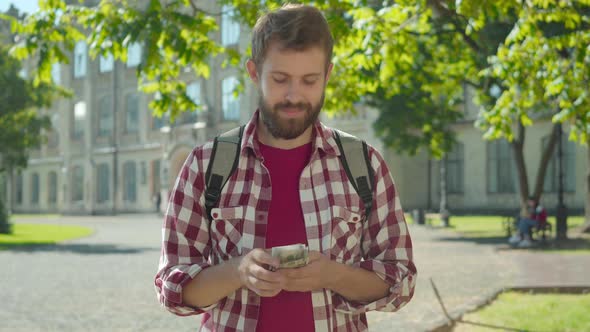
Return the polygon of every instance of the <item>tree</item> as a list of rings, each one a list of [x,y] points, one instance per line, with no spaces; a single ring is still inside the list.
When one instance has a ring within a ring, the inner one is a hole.
[[[18,75],[21,67],[19,61],[9,56],[7,48],[0,44],[0,175],[13,169],[26,167],[30,149],[39,147],[43,139],[42,130],[49,130],[49,121],[47,116],[40,115],[35,108],[49,105],[50,97],[54,90],[48,85],[41,85],[35,88],[32,82],[26,80]],[[0,232],[9,232],[7,215],[2,202],[0,217]]]
[[[367,101],[380,109],[381,117],[376,128],[389,146],[412,153],[425,146],[434,157],[442,157],[454,140],[448,124],[461,116],[457,111],[464,87],[476,90],[481,111],[477,125],[484,130],[486,139],[506,138],[511,141],[517,165],[522,207],[530,193],[523,152],[526,129],[535,118],[550,117],[556,124],[571,119],[581,143],[586,141],[586,118],[575,110],[588,109],[583,92],[587,84],[587,57],[583,41],[587,41],[588,1],[529,0],[525,2],[512,0],[484,1],[421,0],[417,1],[321,0],[312,2],[326,13],[336,41],[333,78],[327,88],[326,108],[328,112],[350,111],[357,102]],[[211,69],[209,63],[213,57],[220,57],[225,65],[240,65],[249,52],[224,47],[211,37],[219,28],[217,21],[222,12],[203,7],[195,0],[160,1],[150,0],[137,5],[121,1],[102,1],[95,7],[71,5],[62,0],[41,2],[40,11],[20,22],[11,18],[13,29],[19,36],[20,46],[14,50],[18,57],[38,56],[38,83],[50,81],[49,63],[66,62],[76,40],[87,40],[91,56],[111,54],[117,59],[125,60],[127,47],[136,42],[142,43],[145,49],[143,62],[138,68],[141,89],[148,93],[159,92],[161,97],[150,104],[157,115],[170,111],[172,119],[181,111],[195,109],[178,74],[189,66],[195,76],[207,78]],[[260,1],[224,0],[219,2],[236,8],[231,14],[250,27],[262,11],[279,6],[283,1]],[[534,195],[540,197],[546,166],[554,150],[556,138],[553,134],[538,168]],[[545,53],[559,54],[571,48],[577,50],[567,59],[555,56],[541,57]],[[541,75],[549,85],[534,87],[531,73]],[[565,27],[561,34],[549,36],[554,24]],[[398,132],[400,122],[408,125]]]
[[[532,122],[525,110],[535,108],[542,110],[553,110],[552,120],[556,125],[551,141],[555,141],[561,123],[569,123],[571,130],[570,139],[587,146],[590,129],[590,49],[586,46],[590,45],[590,1],[528,1],[520,8],[518,20],[504,44],[499,49],[496,56],[492,57],[488,75],[501,81],[503,90],[494,106],[487,114],[486,123],[492,135],[502,132],[510,134],[510,125],[513,119],[520,119],[521,123],[526,125]],[[590,170],[587,176],[586,211],[586,228],[590,230]],[[543,187],[537,183],[534,195],[538,195]],[[560,236],[565,237],[566,225],[557,226],[565,231]],[[519,124],[519,133],[524,133],[524,126]],[[590,163],[590,151],[587,159]],[[548,155],[544,155],[544,160],[548,159]]]
[[[38,148],[44,139],[43,130],[50,130],[49,116],[39,114],[38,108],[50,105],[52,98],[61,91],[50,83],[33,84],[34,82],[26,79],[20,75],[22,67],[20,61],[10,56],[8,46],[4,44],[0,37],[0,176],[5,176],[14,169],[26,167],[28,158],[28,154],[31,149]],[[0,233],[10,233],[11,231],[8,212],[4,200],[4,195],[0,195]],[[12,5],[5,15],[20,19],[25,18]],[[4,38],[9,41],[13,39],[11,35]],[[1,31],[5,28],[3,23],[0,27]]]

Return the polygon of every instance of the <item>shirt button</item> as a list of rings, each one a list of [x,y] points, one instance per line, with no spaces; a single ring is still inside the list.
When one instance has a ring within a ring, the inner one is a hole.
[[[218,218],[218,213],[214,213],[212,214],[213,218]]]
[[[248,299],[250,303],[254,303],[256,301],[256,297],[252,295],[251,294],[248,298]]]
[[[353,217],[353,221],[358,221],[358,217]]]
[[[259,221],[263,221],[264,220],[264,216],[265,215],[262,214],[258,215],[258,219]]]

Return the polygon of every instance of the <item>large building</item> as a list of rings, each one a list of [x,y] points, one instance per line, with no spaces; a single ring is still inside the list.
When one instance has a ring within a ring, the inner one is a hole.
[[[48,142],[31,154],[28,168],[9,175],[6,187],[8,204],[13,212],[80,214],[100,214],[155,211],[154,196],[161,195],[163,205],[185,158],[194,147],[209,140],[219,133],[246,122],[255,110],[257,99],[256,90],[249,83],[239,98],[234,98],[233,90],[244,70],[240,68],[221,69],[221,59],[212,59],[210,79],[198,79],[189,71],[183,74],[187,84],[187,94],[196,102],[206,106],[203,110],[184,114],[172,125],[167,118],[153,117],[147,104],[155,97],[138,91],[136,69],[141,60],[141,45],[130,45],[128,61],[124,64],[106,56],[90,60],[85,42],[79,42],[75,47],[70,64],[53,65],[52,74],[56,81],[74,92],[74,98],[57,100],[51,108],[39,111],[51,115],[54,130],[48,134]],[[465,121],[454,125],[460,142],[446,160],[446,177],[449,209],[453,212],[489,212],[512,213],[518,208],[518,183],[511,150],[507,141],[485,142],[482,133],[473,126],[477,107],[469,102],[465,104]],[[437,210],[440,199],[440,184],[439,162],[432,160],[424,153],[412,157],[402,156],[384,148],[371,129],[378,112],[362,108],[357,115],[341,115],[336,118],[321,117],[325,122],[363,138],[381,150],[389,164],[398,187],[403,207],[408,210],[419,208]],[[582,212],[586,197],[585,179],[588,165],[588,148],[564,140],[565,204],[575,212]],[[551,131],[551,122],[539,121],[527,131],[525,155],[530,187],[533,187],[542,149]],[[249,44],[249,31],[232,20],[228,10],[223,9],[217,38],[226,46],[230,45],[244,52]],[[550,208],[557,204],[557,164],[554,157],[548,169],[542,203]]]

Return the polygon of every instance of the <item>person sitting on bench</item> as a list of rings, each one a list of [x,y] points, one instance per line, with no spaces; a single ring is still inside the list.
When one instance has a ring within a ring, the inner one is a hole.
[[[546,209],[542,206],[532,197],[530,197],[527,202],[529,214],[529,217],[520,217],[516,225],[518,232],[509,239],[509,243],[513,245],[517,245],[520,247],[529,247],[533,245],[531,237],[533,227],[539,228],[545,225],[547,221],[547,214]]]

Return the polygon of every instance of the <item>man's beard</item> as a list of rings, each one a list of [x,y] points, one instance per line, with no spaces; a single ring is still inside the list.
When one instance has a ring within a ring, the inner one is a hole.
[[[266,103],[262,94],[260,92],[259,105],[263,122],[272,136],[276,138],[285,139],[294,139],[302,135],[304,131],[315,123],[324,104],[325,93],[323,93],[321,98],[317,105],[313,105],[310,103],[299,103],[295,104],[288,102],[283,102],[275,104],[273,107]],[[281,117],[279,113],[283,108],[294,108],[305,111],[305,113],[302,119],[294,118],[286,119]]]

